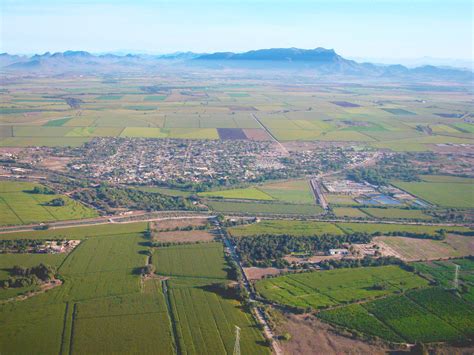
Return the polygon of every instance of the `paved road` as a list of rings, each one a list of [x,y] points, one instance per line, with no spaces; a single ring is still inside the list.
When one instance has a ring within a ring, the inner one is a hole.
[[[115,216],[105,216],[89,219],[61,221],[48,223],[49,230],[85,226],[108,224],[123,224],[143,222],[150,222],[163,220],[189,218],[211,218],[216,216],[211,213],[188,211],[161,211],[152,213],[142,212],[137,212],[129,215]],[[332,222],[343,222],[373,224],[401,224],[427,226],[435,226],[444,227],[459,226],[474,227],[474,224],[444,223],[416,222],[377,220],[364,220],[336,218],[325,218],[305,216],[305,219],[309,221]],[[277,219],[293,220],[298,219],[298,216],[272,215],[247,214],[239,213],[226,213],[225,215],[229,217],[244,218],[259,216],[262,219]],[[25,232],[29,231],[40,230],[44,224],[32,224],[28,225],[0,227],[0,234],[16,232]],[[150,218],[150,214],[156,216]]]
[[[218,225],[218,229],[226,247],[227,247],[230,252],[231,256],[240,268],[243,278],[243,283],[249,295],[249,302],[256,302],[256,294],[250,286],[250,282],[248,280],[241,264],[240,259],[238,255],[235,250],[235,247],[232,243],[227,237],[227,233],[223,230],[219,223]],[[271,345],[273,350],[276,355],[282,355],[283,353],[277,340],[274,334],[265,318],[263,310],[259,306],[254,307],[255,311],[254,315],[258,323],[262,325],[264,334],[266,338],[271,340]]]
[[[289,153],[287,149],[279,142],[273,134],[260,120],[256,115],[252,113],[253,118],[257,121],[257,122],[267,133],[272,139],[280,148],[283,154],[285,155],[289,155]]]
[[[48,226],[48,230],[86,226],[108,224],[125,224],[143,222],[148,222],[164,220],[190,218],[188,219],[205,218],[211,218],[215,216],[210,213],[189,211],[161,211],[152,213],[144,212],[138,212],[131,214],[119,216],[113,215],[109,216],[105,216],[88,219],[62,221],[46,223],[15,226],[0,227],[0,234],[15,232],[22,232],[39,230],[46,225]]]
[[[310,185],[312,189],[314,196],[316,200],[316,203],[319,203],[324,210],[328,210],[328,204],[325,196],[321,189],[320,182],[316,179],[311,179],[310,181]]]

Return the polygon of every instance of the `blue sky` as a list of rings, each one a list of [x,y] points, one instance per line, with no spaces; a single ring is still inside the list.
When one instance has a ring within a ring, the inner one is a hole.
[[[98,52],[123,50],[156,53],[166,53],[178,51],[210,52],[215,51],[240,51],[270,47],[333,48],[342,55],[354,57],[415,58],[426,56],[445,58],[472,58],[473,9],[471,0],[331,0],[253,0],[201,0],[197,1],[185,0],[137,0],[133,1],[115,0],[57,0],[1,0],[1,51],[13,53],[41,53],[46,51],[83,50]]]

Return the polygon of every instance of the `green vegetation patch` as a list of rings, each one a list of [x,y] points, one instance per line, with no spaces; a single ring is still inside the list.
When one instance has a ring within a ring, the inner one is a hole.
[[[171,279],[168,283],[172,313],[176,323],[176,327],[178,343],[178,348],[187,353],[218,354],[228,354],[232,353],[235,341],[235,326],[239,326],[241,330],[241,352],[248,354],[268,354],[270,350],[264,345],[264,339],[251,315],[243,311],[239,301],[223,297],[213,290],[208,283],[204,283],[202,279]]]
[[[317,314],[320,318],[326,321],[348,329],[352,331],[356,330],[365,334],[379,337],[392,342],[403,342],[403,339],[389,327],[379,320],[370,314],[368,312],[364,307],[359,304],[354,304],[347,306],[323,311]]]
[[[366,214],[359,209],[355,208],[347,207],[336,207],[332,209],[336,217],[341,217],[360,218],[366,218],[368,214]]]
[[[229,213],[235,212],[238,213],[261,214],[295,215],[308,216],[317,215],[323,212],[321,207],[314,205],[293,204],[273,203],[262,203],[219,201],[206,201],[206,204],[212,209],[218,212]]]
[[[449,231],[454,231],[466,232],[470,230],[469,228],[460,226],[440,227],[441,226],[420,225],[398,224],[369,223],[362,223],[338,222],[337,225],[339,227],[347,233],[360,232],[371,233],[369,234],[378,233],[405,232],[416,233],[424,233],[434,235],[441,229],[446,229]]]
[[[143,100],[144,101],[161,101],[165,100],[167,96],[163,95],[154,95],[150,96],[145,96]]]
[[[392,208],[383,209],[381,208],[362,208],[361,210],[371,216],[382,219],[386,218],[391,219],[395,218],[396,219],[406,219],[427,220],[432,219],[432,216],[425,214],[423,211],[419,210],[400,209]]]
[[[201,277],[215,279],[225,279],[227,276],[223,247],[221,243],[207,243],[205,244],[199,244],[172,246],[164,248],[159,248],[154,252],[153,259],[158,274],[169,276]]]
[[[40,230],[20,232],[15,232],[0,234],[0,240],[25,239],[39,239],[43,240],[52,239],[86,239],[94,237],[107,236],[116,236],[134,234],[144,235],[147,230],[148,224],[145,222],[135,222],[137,223],[117,224],[105,224],[89,226],[82,226],[66,228],[59,228],[44,230]]]
[[[431,203],[444,207],[474,208],[474,184],[458,183],[449,182],[445,183],[437,182],[404,182],[398,181],[392,184],[402,189]]]
[[[72,116],[68,117],[63,117],[65,118],[51,120],[45,123],[43,126],[48,126],[55,127],[62,126],[73,118]]]
[[[98,216],[97,212],[66,196],[52,193],[45,194],[32,192],[35,187],[41,187],[41,185],[28,183],[5,181],[0,181],[0,216],[2,216],[0,225],[26,224],[33,223],[74,219],[88,218]],[[55,206],[50,202],[54,200],[62,200],[63,205],[59,206]]]
[[[218,191],[202,192],[197,195],[205,197],[215,197],[231,199],[238,199],[261,200],[273,200],[273,197],[266,193],[261,191],[261,190],[254,187],[247,187],[249,188],[235,189]]]
[[[284,182],[268,184],[259,187],[260,190],[263,191],[275,199],[286,202],[292,203],[311,204],[315,202],[314,196],[308,181],[306,180],[290,180]]]
[[[341,269],[293,274],[262,280],[256,283],[256,289],[261,295],[269,300],[293,307],[301,307],[322,308],[335,305],[369,299],[413,288],[425,286],[429,283],[424,279],[397,266],[368,267],[352,269]]]
[[[263,234],[285,235],[300,236],[307,236],[327,234],[336,235],[341,235],[345,233],[335,225],[328,222],[305,221],[283,220],[264,220],[257,223],[229,228],[228,230],[231,235],[235,237],[242,237]]]
[[[381,320],[410,343],[421,342],[453,341],[462,339],[462,334],[455,328],[435,315],[405,296],[394,296],[378,300],[364,304],[364,307],[377,318]]]

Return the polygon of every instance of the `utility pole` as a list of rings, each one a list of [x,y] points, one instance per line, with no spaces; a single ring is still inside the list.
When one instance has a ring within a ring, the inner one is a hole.
[[[453,287],[456,291],[458,289],[459,281],[459,273],[460,267],[459,265],[455,265],[455,274],[453,282]]]
[[[235,327],[235,343],[233,353],[233,355],[241,355],[240,348],[240,330],[241,330],[236,324]]]

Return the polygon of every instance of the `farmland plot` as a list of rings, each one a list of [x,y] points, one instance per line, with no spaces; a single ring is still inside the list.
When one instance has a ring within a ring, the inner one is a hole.
[[[432,313],[428,312],[423,308],[405,296],[394,296],[387,298],[370,302],[363,306],[376,317],[381,320],[408,341],[412,343],[418,341],[425,342],[448,341],[460,340],[463,336],[458,330]]]
[[[232,236],[239,237],[249,236],[261,234],[271,234],[280,235],[285,234],[297,236],[306,236],[327,234],[338,235],[345,234],[337,226],[331,223],[327,222],[303,221],[281,220],[264,220],[260,222],[252,224],[233,227],[227,229]]]
[[[426,286],[428,282],[423,279],[396,266],[384,266],[382,267],[370,267],[351,269],[339,269],[335,270],[286,275],[257,282],[256,289],[263,297],[289,306],[321,308],[338,304],[377,297],[393,293],[397,291]],[[382,289],[374,286],[379,284],[383,284]]]
[[[97,212],[68,197],[63,195],[47,194],[36,194],[29,192],[35,187],[40,185],[36,184],[6,181],[0,181],[0,217],[0,225],[24,224],[72,219],[87,218],[97,216]],[[65,206],[48,206],[49,202],[57,198],[62,198],[65,202]]]
[[[227,275],[226,270],[223,247],[221,243],[208,243],[204,244],[183,245],[158,248],[154,253],[152,259],[156,267],[158,274],[173,276],[198,277],[213,279],[226,279]]]
[[[262,345],[263,337],[256,326],[255,322],[248,313],[242,311],[240,305],[237,301],[225,298],[217,294],[207,290],[200,280],[173,280],[169,281],[171,303],[177,327],[179,346],[186,354],[219,354],[232,353],[235,340],[235,324],[241,328],[241,352],[249,354],[267,354],[269,349]]]

